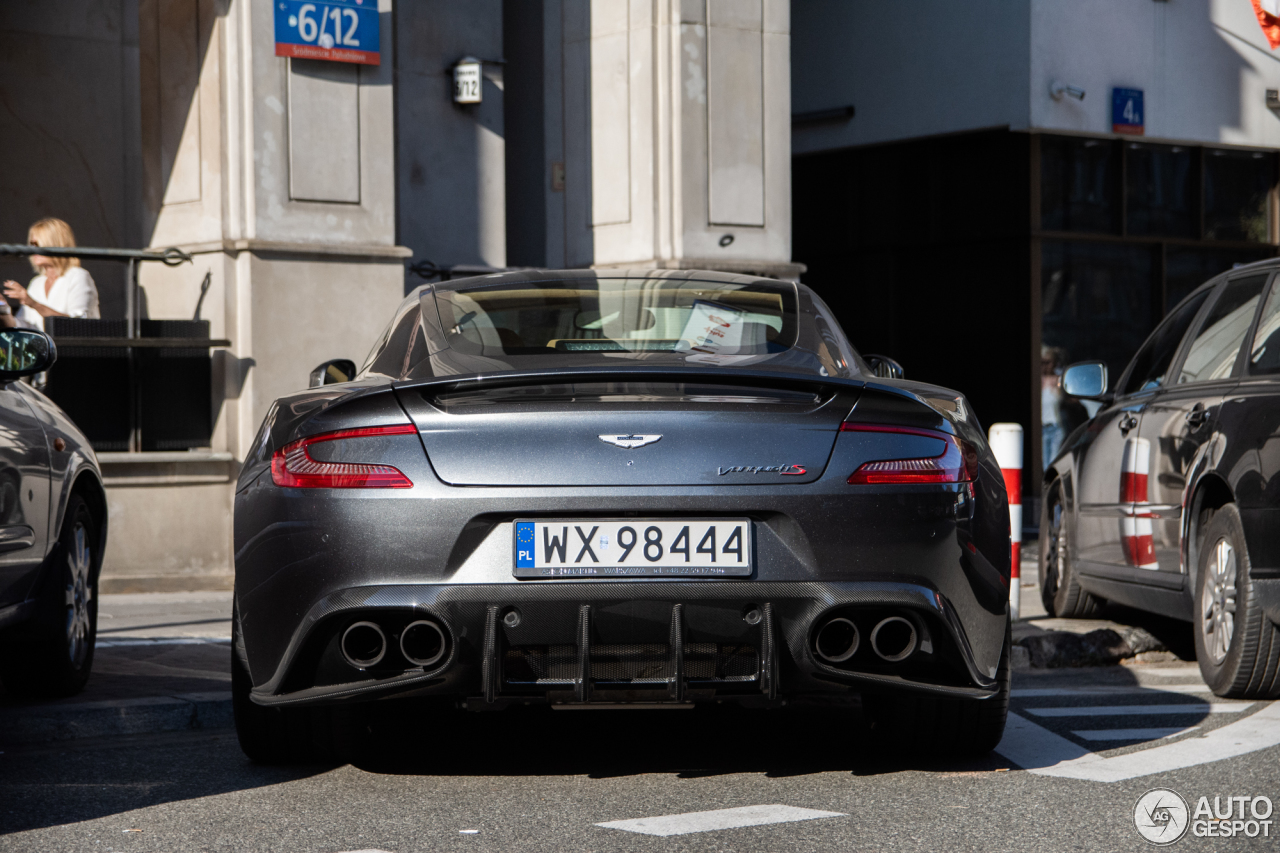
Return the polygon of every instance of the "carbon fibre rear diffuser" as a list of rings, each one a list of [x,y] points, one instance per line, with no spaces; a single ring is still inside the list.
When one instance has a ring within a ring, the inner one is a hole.
[[[482,675],[484,701],[491,705],[501,700],[502,676],[502,644],[499,629],[499,607],[491,605],[486,610],[485,631],[483,645]],[[772,604],[767,602],[761,607],[760,632],[760,666],[757,682],[768,700],[777,699],[779,686],[777,645]],[[573,690],[575,704],[588,704],[592,702],[593,682],[591,670],[592,607],[585,604],[580,606],[577,630],[577,657]],[[678,603],[672,606],[670,646],[671,654],[668,683],[668,694],[673,704],[686,704],[687,686],[685,675],[685,640],[684,607]]]

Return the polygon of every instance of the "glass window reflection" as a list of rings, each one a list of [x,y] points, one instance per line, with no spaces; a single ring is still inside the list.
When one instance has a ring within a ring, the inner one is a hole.
[[[1197,183],[1194,171],[1193,149],[1185,146],[1158,145],[1143,143],[1129,143],[1126,148],[1126,225],[1129,235],[1188,237],[1198,236]]]
[[[1275,181],[1274,156],[1263,152],[1205,149],[1204,218],[1204,235],[1206,239],[1267,242],[1269,234],[1268,195]]]
[[[1115,233],[1118,229],[1118,190],[1119,159],[1115,145],[1109,140],[1063,137],[1043,137],[1041,143],[1041,227],[1046,230]]]

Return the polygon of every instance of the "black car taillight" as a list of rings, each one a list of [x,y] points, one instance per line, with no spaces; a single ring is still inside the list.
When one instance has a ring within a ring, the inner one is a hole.
[[[943,484],[972,482],[977,478],[978,467],[976,450],[968,443],[949,434],[934,430],[888,425],[852,423],[841,424],[841,431],[891,433],[936,439],[939,443],[937,455],[870,461],[863,464],[848,478],[848,484]]]
[[[410,488],[414,485],[402,472],[393,466],[375,464],[317,461],[310,456],[307,448],[318,443],[342,439],[409,434],[416,434],[417,428],[411,424],[341,430],[308,437],[294,441],[275,452],[272,457],[272,479],[277,486],[296,488]]]

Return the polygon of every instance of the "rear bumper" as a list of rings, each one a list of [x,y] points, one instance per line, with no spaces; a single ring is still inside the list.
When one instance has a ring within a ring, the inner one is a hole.
[[[995,667],[979,664],[991,651],[975,654],[974,644],[1003,643],[1007,611],[985,613],[978,624],[963,624],[954,604],[928,584],[885,581],[819,582],[752,581],[632,582],[477,584],[403,584],[346,588],[322,597],[306,612],[271,678],[253,689],[252,700],[261,705],[317,704],[404,694],[474,700],[496,706],[506,703],[767,701],[801,697],[850,698],[869,690],[911,690],[979,699],[996,692]],[[389,652],[382,665],[361,671],[342,661],[338,639],[347,625],[369,620],[385,627]],[[889,614],[904,616],[920,630],[921,650],[904,661],[892,664],[875,656],[866,640],[875,624]],[[411,667],[397,652],[398,630],[420,618],[438,623],[448,638],[448,651],[430,667]],[[824,662],[814,651],[814,632],[837,615],[860,624],[864,647],[844,662]]]

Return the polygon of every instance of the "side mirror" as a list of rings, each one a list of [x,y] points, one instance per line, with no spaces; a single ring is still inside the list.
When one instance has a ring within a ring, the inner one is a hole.
[[[16,328],[0,328],[0,380],[9,380],[42,372],[53,365],[57,358],[56,348],[51,338],[39,331]]]
[[[871,368],[873,375],[881,378],[896,379],[903,379],[905,375],[904,367],[894,359],[881,355],[869,354],[862,356]]]
[[[326,385],[348,382],[355,378],[357,371],[355,363],[348,359],[334,359],[323,363],[314,369],[310,375],[309,387],[314,388]]]
[[[1098,399],[1106,396],[1108,383],[1108,373],[1106,364],[1100,361],[1079,362],[1067,367],[1060,379],[1060,386],[1067,395],[1088,399]]]

